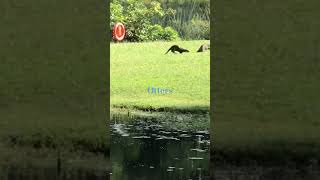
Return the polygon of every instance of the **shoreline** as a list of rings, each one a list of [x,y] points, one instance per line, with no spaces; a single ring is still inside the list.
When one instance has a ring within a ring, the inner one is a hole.
[[[110,110],[111,114],[125,111],[134,112],[156,113],[168,113],[187,114],[207,114],[210,112],[210,108],[207,106],[197,106],[173,107],[169,106],[159,107],[148,106],[128,105],[112,105]]]

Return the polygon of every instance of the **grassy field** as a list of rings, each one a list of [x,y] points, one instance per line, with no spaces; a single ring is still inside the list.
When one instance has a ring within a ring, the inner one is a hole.
[[[49,1],[18,2],[0,1],[0,20],[1,24],[0,35],[0,119],[0,141],[1,147],[24,147],[61,149],[67,151],[87,151],[107,154],[109,148],[108,133],[106,126],[107,92],[107,57],[106,50],[108,46],[105,38],[105,10],[101,2],[93,1],[79,1],[72,0],[67,2]]]
[[[111,95],[110,99],[112,107],[120,107],[133,108],[145,110],[159,110],[163,109],[170,110],[201,111],[209,111],[210,85],[210,52],[208,51],[201,53],[196,52],[202,43],[209,43],[209,41],[179,41],[177,42],[161,42],[139,43],[112,43],[110,52],[111,56],[111,65],[110,69],[111,73]],[[165,53],[173,44],[177,44],[182,47],[187,49],[191,52],[181,54]],[[164,89],[172,90],[173,92],[169,94],[156,94],[148,93],[148,86]]]
[[[317,9],[319,2],[314,0],[306,2],[292,1],[277,1],[273,0],[254,4],[250,1],[241,2],[233,1],[218,1],[215,5],[217,12],[215,19],[216,28],[214,32],[219,38],[215,38],[215,54],[212,71],[214,76],[213,83],[213,101],[214,111],[211,124],[213,144],[213,158],[219,158],[221,154],[229,163],[239,159],[251,158],[263,162],[270,160],[281,161],[281,159],[298,159],[306,161],[313,158],[319,159],[320,145],[319,141],[320,137],[320,113],[319,109],[320,101],[320,87],[319,34],[320,24],[316,23],[320,16]]]

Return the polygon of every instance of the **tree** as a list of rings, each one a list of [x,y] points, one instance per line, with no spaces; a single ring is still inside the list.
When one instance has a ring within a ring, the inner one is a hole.
[[[164,28],[158,24],[152,24],[152,18],[157,18],[165,16],[166,12],[162,8],[160,3],[153,0],[145,2],[141,0],[113,0],[110,5],[111,13],[111,18],[110,29],[112,29],[115,23],[120,22],[124,23],[127,31],[126,36],[127,41],[136,41],[173,40],[179,38],[178,33],[173,29],[169,27]]]

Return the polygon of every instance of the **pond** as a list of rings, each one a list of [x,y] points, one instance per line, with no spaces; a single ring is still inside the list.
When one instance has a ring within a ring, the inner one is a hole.
[[[111,135],[111,157],[112,169],[111,180],[181,180],[179,179],[187,180],[210,180],[209,157],[209,148],[210,144],[209,137],[209,132],[206,130],[189,131],[175,128],[169,128],[160,121],[149,121],[145,119],[132,119],[134,120],[114,121],[111,126],[112,130]]]

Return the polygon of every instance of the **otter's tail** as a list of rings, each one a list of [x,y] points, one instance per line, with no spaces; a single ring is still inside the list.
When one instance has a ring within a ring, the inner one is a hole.
[[[166,55],[171,49],[171,48],[165,53]]]

